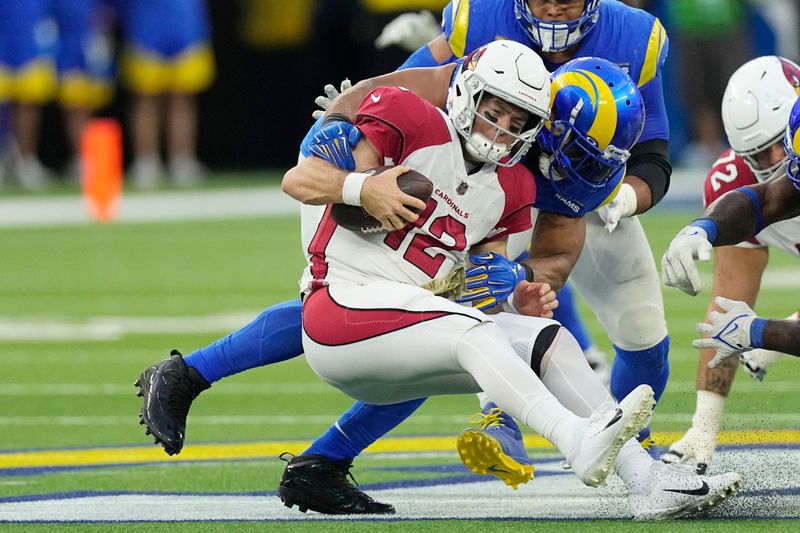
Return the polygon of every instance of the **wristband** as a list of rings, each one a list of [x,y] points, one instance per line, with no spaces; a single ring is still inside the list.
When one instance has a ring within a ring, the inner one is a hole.
[[[344,204],[355,206],[362,206],[360,195],[364,182],[371,174],[351,172],[345,178],[342,188],[342,200]]]
[[[700,218],[691,222],[691,226],[699,227],[705,231],[707,236],[708,241],[713,245],[717,239],[718,231],[717,223],[713,220],[709,218]]]
[[[763,348],[763,331],[765,326],[767,322],[767,319],[759,318],[755,318],[752,322],[750,326],[750,345],[754,348]]]
[[[638,201],[635,190],[630,184],[623,182],[614,200],[617,200],[617,205],[621,206],[620,214],[620,218],[627,218],[634,215],[638,206]]]
[[[324,126],[332,122],[345,122],[352,125],[352,120],[348,116],[341,113],[337,113],[333,112],[335,113],[326,114],[323,119],[321,126]]]
[[[525,280],[529,282],[533,282],[534,278],[534,270],[528,265],[524,263],[520,263],[525,272]]]
[[[520,314],[516,308],[513,303],[513,292],[502,304],[502,311],[515,314]]]

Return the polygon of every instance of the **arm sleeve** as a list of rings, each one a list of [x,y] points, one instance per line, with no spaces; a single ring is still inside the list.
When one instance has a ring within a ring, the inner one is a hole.
[[[661,201],[668,191],[672,169],[669,157],[669,144],[667,140],[661,139],[653,139],[637,143],[631,150],[631,155],[627,164],[627,174],[639,177],[650,187],[652,195],[652,207]]]

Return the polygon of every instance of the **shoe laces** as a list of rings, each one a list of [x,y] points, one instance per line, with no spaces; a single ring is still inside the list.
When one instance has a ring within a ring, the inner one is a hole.
[[[353,465],[351,461],[333,461],[329,460],[326,462],[320,462],[321,468],[317,471],[325,477],[341,484],[343,489],[352,494],[365,494],[357,488],[358,484],[351,471]],[[289,452],[284,452],[278,456],[290,466],[292,461],[296,456]],[[349,477],[353,484],[347,478]]]
[[[648,450],[653,447],[656,446],[656,442],[650,435],[643,440],[639,443],[644,450]]]
[[[489,427],[496,426],[505,426],[503,419],[504,412],[498,406],[490,409],[488,413],[479,412],[472,415],[468,420],[470,423],[479,425],[481,430],[484,430]]]

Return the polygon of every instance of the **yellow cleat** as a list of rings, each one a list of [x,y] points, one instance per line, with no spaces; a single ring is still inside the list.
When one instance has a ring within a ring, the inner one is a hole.
[[[523,444],[521,431],[515,420],[490,402],[483,410],[470,418],[470,422],[477,424],[479,428],[467,429],[460,434],[457,440],[457,449],[463,464],[473,472],[482,475],[493,475],[515,490],[522,484],[526,483],[533,478],[534,469]]]

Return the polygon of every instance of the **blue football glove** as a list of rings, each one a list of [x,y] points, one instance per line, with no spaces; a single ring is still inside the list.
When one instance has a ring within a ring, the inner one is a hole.
[[[308,147],[312,154],[344,170],[351,171],[355,170],[355,162],[352,150],[358,143],[362,135],[359,129],[348,121],[334,119],[324,122],[320,130],[314,136]]]
[[[471,303],[480,310],[490,309],[504,302],[513,292],[519,282],[524,280],[533,281],[533,273],[530,267],[509,260],[500,254],[488,253],[470,257],[470,261],[476,266],[467,269],[465,273],[466,279],[466,291],[454,301],[461,303]]]

